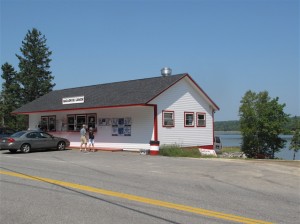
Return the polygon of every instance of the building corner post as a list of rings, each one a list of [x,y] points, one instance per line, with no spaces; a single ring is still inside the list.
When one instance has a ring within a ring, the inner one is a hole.
[[[154,139],[152,140],[150,140],[150,155],[159,155],[159,146],[160,142],[158,140],[158,127],[157,110],[157,105],[155,105],[157,104],[153,105],[154,113]]]

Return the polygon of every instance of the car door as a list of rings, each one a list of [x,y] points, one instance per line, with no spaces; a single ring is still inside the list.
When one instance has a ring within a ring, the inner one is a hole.
[[[37,149],[41,147],[41,141],[40,143],[39,133],[37,132],[31,132],[26,135],[26,139],[24,143],[28,143],[30,144],[32,149]]]
[[[39,136],[41,144],[41,148],[48,149],[57,147],[56,146],[56,142],[55,138],[47,133],[43,132],[39,132]]]

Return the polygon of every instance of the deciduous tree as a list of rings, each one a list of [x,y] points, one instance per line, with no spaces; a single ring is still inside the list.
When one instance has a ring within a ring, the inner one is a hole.
[[[296,152],[298,152],[300,149],[300,129],[298,129],[300,128],[296,129],[295,134],[294,134],[292,139],[291,142],[289,149],[294,151],[293,160],[295,160]]]
[[[285,104],[281,104],[278,102],[279,98],[278,97],[271,99],[267,91],[256,93],[251,91],[247,91],[243,97],[241,101],[241,105],[239,109],[240,123],[242,138],[243,136],[242,142],[241,149],[248,157],[252,158],[257,157],[260,155],[269,155],[274,159],[274,154],[284,147],[286,141],[278,136],[284,132],[284,127],[288,119],[288,115],[284,113]]]

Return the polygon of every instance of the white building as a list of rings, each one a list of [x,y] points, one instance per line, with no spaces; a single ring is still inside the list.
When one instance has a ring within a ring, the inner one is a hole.
[[[175,144],[185,147],[193,146],[209,149],[213,149],[214,114],[219,108],[188,74],[168,75],[151,78],[73,88],[53,91],[33,101],[14,111],[15,114],[29,114],[29,129],[35,129],[40,125],[53,135],[68,138],[71,143],[71,147],[80,147],[79,131],[83,123],[95,129],[95,148],[109,148],[114,149],[131,150],[150,149],[150,154],[154,155],[159,153],[159,145],[170,144]]]

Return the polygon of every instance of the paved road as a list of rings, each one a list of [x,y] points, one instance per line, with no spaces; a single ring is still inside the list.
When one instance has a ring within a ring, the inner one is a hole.
[[[146,224],[153,223],[190,223],[282,223],[287,224],[298,223],[300,207],[300,169],[299,162],[278,162],[248,161],[221,159],[207,159],[173,158],[157,156],[146,156],[128,152],[112,152],[82,153],[76,150],[37,152],[27,154],[18,153],[12,154],[5,151],[0,151],[0,223],[10,224],[29,223],[33,224],[72,223],[106,223]]]

